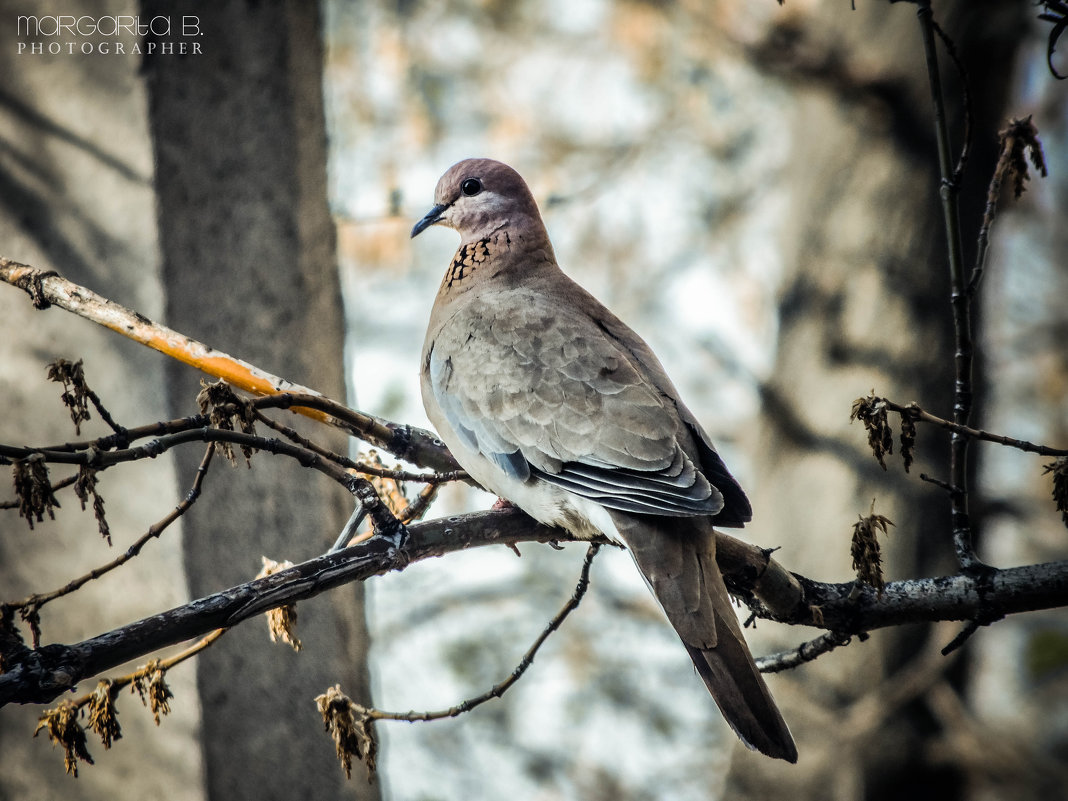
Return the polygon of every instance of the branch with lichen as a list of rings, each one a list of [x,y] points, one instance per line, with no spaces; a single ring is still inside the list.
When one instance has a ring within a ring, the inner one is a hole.
[[[27,292],[35,308],[43,310],[53,306],[64,309],[189,365],[236,388],[274,401],[258,408],[285,408],[343,430],[412,464],[441,471],[457,470],[457,465],[440,441],[429,432],[410,426],[396,424],[368,414],[354,411],[307,388],[281,378],[148,319],[143,315],[99,295],[62,277],[53,271],[43,271],[0,256],[0,280]]]

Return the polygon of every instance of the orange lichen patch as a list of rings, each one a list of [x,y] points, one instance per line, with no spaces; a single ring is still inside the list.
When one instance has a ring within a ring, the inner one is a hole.
[[[56,305],[213,376],[224,380],[237,388],[253,394],[263,396],[289,392],[319,395],[315,391],[262,371],[250,364],[183,335],[153,321],[141,314],[105,298],[60,276],[0,257],[0,280],[18,286],[31,294],[38,308]],[[324,412],[302,407],[292,407],[294,411],[321,422],[327,422],[332,418]]]

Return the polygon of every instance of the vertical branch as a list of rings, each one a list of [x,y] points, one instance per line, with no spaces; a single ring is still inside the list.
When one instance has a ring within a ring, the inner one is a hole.
[[[933,17],[929,0],[919,0],[917,12],[924,46],[934,113],[936,138],[941,178],[940,193],[946,235],[951,284],[951,304],[954,326],[954,359],[955,369],[953,419],[956,424],[965,426],[969,424],[973,399],[972,369],[973,353],[970,312],[970,299],[965,283],[958,202],[959,188],[952,161],[948,127],[938,65]],[[951,520],[955,550],[961,568],[966,571],[977,568],[980,563],[974,552],[968,506],[967,467],[968,439],[955,431],[951,436],[950,449]]]

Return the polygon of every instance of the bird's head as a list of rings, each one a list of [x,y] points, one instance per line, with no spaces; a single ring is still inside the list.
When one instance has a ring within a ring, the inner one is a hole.
[[[439,224],[452,228],[460,234],[463,243],[481,240],[503,229],[539,233],[544,231],[535,200],[526,184],[518,173],[506,164],[489,159],[467,159],[452,166],[440,179],[435,190],[435,205],[412,229],[411,236],[414,237],[432,225]]]

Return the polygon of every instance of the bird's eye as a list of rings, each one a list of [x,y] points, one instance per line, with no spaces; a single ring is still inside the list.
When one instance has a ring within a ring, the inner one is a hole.
[[[461,185],[461,190],[464,195],[471,196],[477,195],[483,188],[480,180],[474,178],[470,178],[463,181]]]

